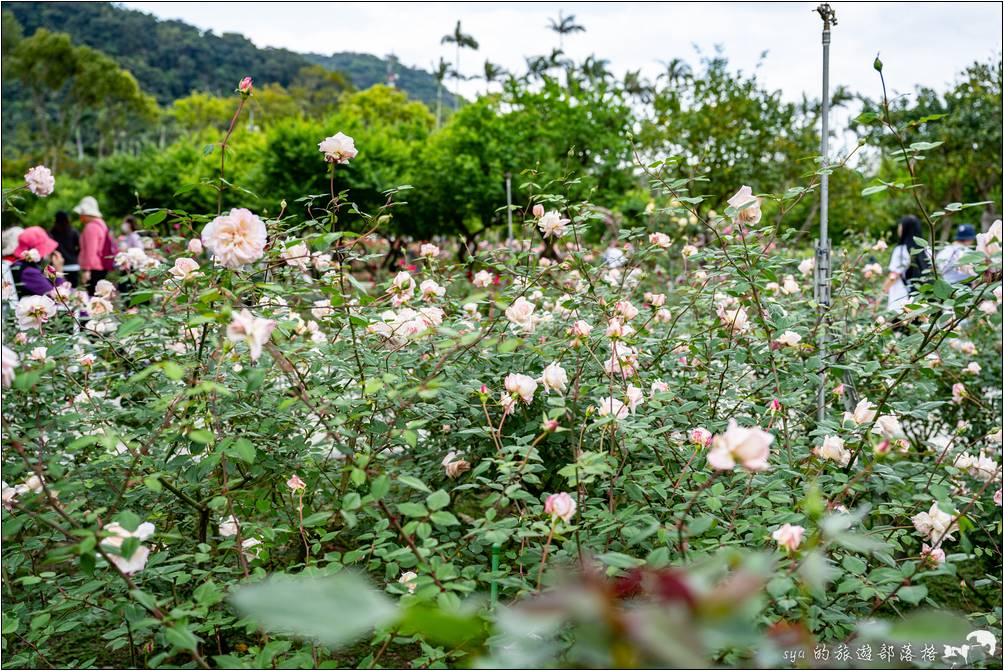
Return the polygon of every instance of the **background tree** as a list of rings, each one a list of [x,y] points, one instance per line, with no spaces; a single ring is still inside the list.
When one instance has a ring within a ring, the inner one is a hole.
[[[553,19],[548,19],[548,28],[559,35],[559,44],[558,49],[563,51],[563,42],[565,35],[571,34],[577,32],[585,32],[585,27],[575,23],[575,15],[563,16],[560,10],[557,21]]]
[[[456,48],[456,55],[454,71],[453,72],[457,87],[454,94],[459,98],[459,84],[462,78],[460,63],[460,57],[461,49],[468,48],[475,51],[479,49],[479,45],[473,36],[463,33],[461,23],[458,19],[453,33],[445,35],[441,40],[441,44],[454,44]],[[457,103],[455,99],[454,103],[455,109]]]

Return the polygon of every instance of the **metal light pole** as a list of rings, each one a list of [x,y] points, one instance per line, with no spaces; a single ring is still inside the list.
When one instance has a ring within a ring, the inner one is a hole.
[[[506,171],[505,175],[507,206],[507,222],[508,226],[507,243],[511,243],[513,239],[512,205],[511,186],[511,173]]]
[[[822,93],[821,154],[823,173],[820,180],[820,233],[815,250],[814,296],[820,311],[820,325],[818,333],[818,349],[820,356],[820,384],[817,395],[817,421],[822,422],[826,417],[827,343],[828,337],[828,313],[831,303],[831,292],[830,243],[828,235],[828,175],[825,171],[828,165],[829,87],[829,52],[831,27],[837,24],[835,13],[828,3],[823,3],[816,9],[823,21],[822,43],[823,57]]]

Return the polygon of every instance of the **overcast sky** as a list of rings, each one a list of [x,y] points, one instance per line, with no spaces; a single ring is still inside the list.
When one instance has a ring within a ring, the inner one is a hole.
[[[525,69],[524,56],[549,53],[557,44],[557,36],[547,28],[549,17],[572,13],[587,31],[566,37],[564,50],[578,61],[591,53],[609,60],[615,74],[638,68],[651,77],[661,71],[660,62],[675,58],[696,61],[695,45],[708,54],[720,43],[734,67],[748,71],[754,69],[762,52],[768,52],[759,72],[767,87],[781,89],[787,99],[799,99],[803,92],[820,96],[820,18],[813,12],[816,2],[768,3],[415,3],[411,4],[259,2],[251,3],[180,2],[124,2],[126,6],[148,12],[162,18],[176,18],[217,33],[238,31],[259,45],[325,53],[354,50],[383,56],[393,51],[403,63],[428,69],[441,56],[453,61],[454,48],[439,43],[460,18],[464,31],[479,40],[480,50],[462,53],[461,70],[468,74],[480,71],[485,58],[520,73]],[[917,83],[942,89],[969,63],[994,57],[1002,50],[1002,7],[1000,3],[849,3],[832,2],[838,18],[831,47],[831,82],[874,97],[880,93],[879,81],[871,66],[876,52],[880,52],[891,89],[910,92]],[[465,82],[461,91],[469,95],[484,84]]]

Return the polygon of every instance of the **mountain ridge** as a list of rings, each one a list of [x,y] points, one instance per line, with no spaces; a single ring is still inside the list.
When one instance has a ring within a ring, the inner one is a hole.
[[[15,17],[27,38],[40,28],[69,34],[75,43],[89,46],[107,54],[132,73],[145,91],[153,95],[160,104],[168,104],[197,90],[225,96],[244,75],[252,75],[257,83],[277,83],[287,87],[303,67],[317,65],[340,72],[359,90],[377,83],[386,83],[389,60],[372,54],[337,52],[330,55],[296,52],[288,49],[258,46],[243,34],[232,32],[215,33],[175,19],[161,19],[152,14],[106,2],[82,3],[60,2],[3,2],[2,9]],[[412,98],[435,109],[438,85],[433,74],[419,68],[402,65],[395,60],[396,86]],[[452,104],[452,95],[443,88],[443,105]]]

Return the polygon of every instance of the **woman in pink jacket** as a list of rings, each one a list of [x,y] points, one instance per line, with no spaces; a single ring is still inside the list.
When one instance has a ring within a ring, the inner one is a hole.
[[[73,210],[79,215],[83,228],[80,238],[80,250],[78,260],[80,268],[80,282],[86,285],[88,293],[92,294],[98,281],[105,278],[113,266],[113,260],[116,246],[94,197],[86,196]]]

